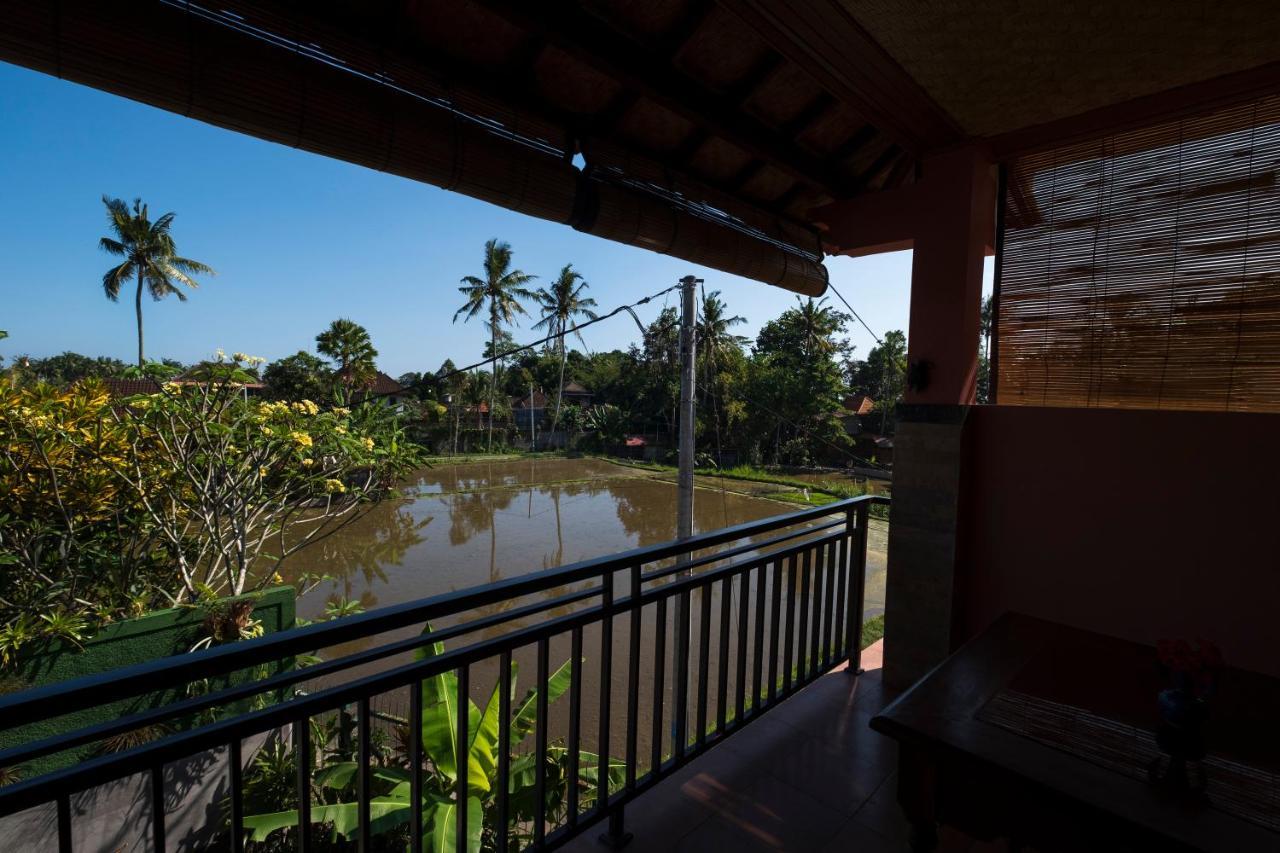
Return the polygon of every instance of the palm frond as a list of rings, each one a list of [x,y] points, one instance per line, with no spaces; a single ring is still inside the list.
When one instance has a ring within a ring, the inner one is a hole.
[[[111,301],[118,301],[121,285],[126,280],[134,275],[135,267],[133,261],[129,260],[107,271],[102,278],[102,283],[105,294]]]

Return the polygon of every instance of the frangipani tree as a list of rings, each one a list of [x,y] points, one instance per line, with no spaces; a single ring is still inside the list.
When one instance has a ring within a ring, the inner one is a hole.
[[[416,462],[416,453],[404,441],[394,420],[378,423],[377,418],[395,416],[337,408],[323,410],[309,399],[292,403],[245,400],[242,389],[255,378],[245,369],[262,361],[238,353],[229,359],[219,353],[217,360],[206,365],[201,381],[164,383],[160,393],[127,398],[118,416],[128,435],[129,462],[120,473],[139,500],[146,517],[171,550],[184,592],[191,599],[244,594],[270,582],[275,565],[311,542],[329,536],[362,514]]]

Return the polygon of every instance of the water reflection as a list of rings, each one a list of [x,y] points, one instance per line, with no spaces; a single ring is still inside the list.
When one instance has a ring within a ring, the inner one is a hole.
[[[674,538],[676,489],[673,483],[643,478],[632,469],[593,459],[555,459],[440,466],[420,471],[404,485],[408,498],[379,506],[324,541],[305,548],[286,563],[287,575],[327,573],[335,579],[299,602],[300,616],[315,617],[329,597],[359,598],[369,606],[384,606],[494,581]],[[789,507],[767,500],[710,489],[699,489],[695,503],[695,530],[705,531],[785,512]]]

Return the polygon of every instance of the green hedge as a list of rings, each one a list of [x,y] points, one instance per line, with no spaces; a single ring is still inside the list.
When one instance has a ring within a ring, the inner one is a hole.
[[[201,608],[182,607],[152,612],[140,618],[109,624],[79,648],[68,643],[51,644],[23,655],[14,667],[0,678],[0,694],[12,693],[188,652],[204,635],[201,625],[208,611]],[[163,705],[190,696],[186,687],[156,692],[51,718],[0,733],[0,750]],[[293,587],[276,587],[254,595],[254,613],[267,634],[291,628],[296,624],[296,596]],[[19,778],[29,778],[86,760],[111,749],[111,745],[89,745],[33,760],[17,769]],[[261,667],[257,672],[241,671],[214,681],[208,688],[217,689],[267,674],[274,674],[294,667],[292,657]],[[187,728],[201,721],[194,718],[180,721],[173,729]],[[167,734],[168,730],[143,733],[148,739]],[[120,742],[113,745],[118,749],[128,744]]]

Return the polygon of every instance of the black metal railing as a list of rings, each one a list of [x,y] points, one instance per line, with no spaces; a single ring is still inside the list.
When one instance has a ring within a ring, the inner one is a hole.
[[[0,817],[42,809],[62,851],[100,847],[74,825],[86,815],[85,793],[132,777],[151,804],[145,822],[154,850],[165,851],[176,795],[170,766],[203,754],[220,754],[218,794],[225,817],[203,831],[234,852],[245,850],[251,834],[288,836],[298,850],[333,849],[332,838],[370,852],[391,838],[399,849],[551,848],[607,817],[607,838],[622,842],[624,805],[718,741],[744,727],[809,682],[847,660],[856,672],[859,657],[869,510],[888,498],[865,496],[370,612],[0,697],[0,731],[28,727],[55,732],[0,751],[0,768],[10,768],[144,731],[125,748],[0,787]],[[293,808],[264,817],[246,814],[245,769],[264,735],[292,745]],[[216,687],[95,724],[58,726],[58,718],[111,703],[212,682]],[[388,716],[374,712],[380,698],[408,692],[399,756],[387,758]],[[532,662],[536,687],[518,703],[514,691],[519,661]],[[329,658],[309,666],[279,667],[279,662],[321,649]],[[471,687],[482,679],[497,685],[475,714]],[[331,759],[344,737],[351,747],[341,762]],[[346,799],[334,791],[337,778],[350,781]],[[552,650],[568,663],[552,671]]]

